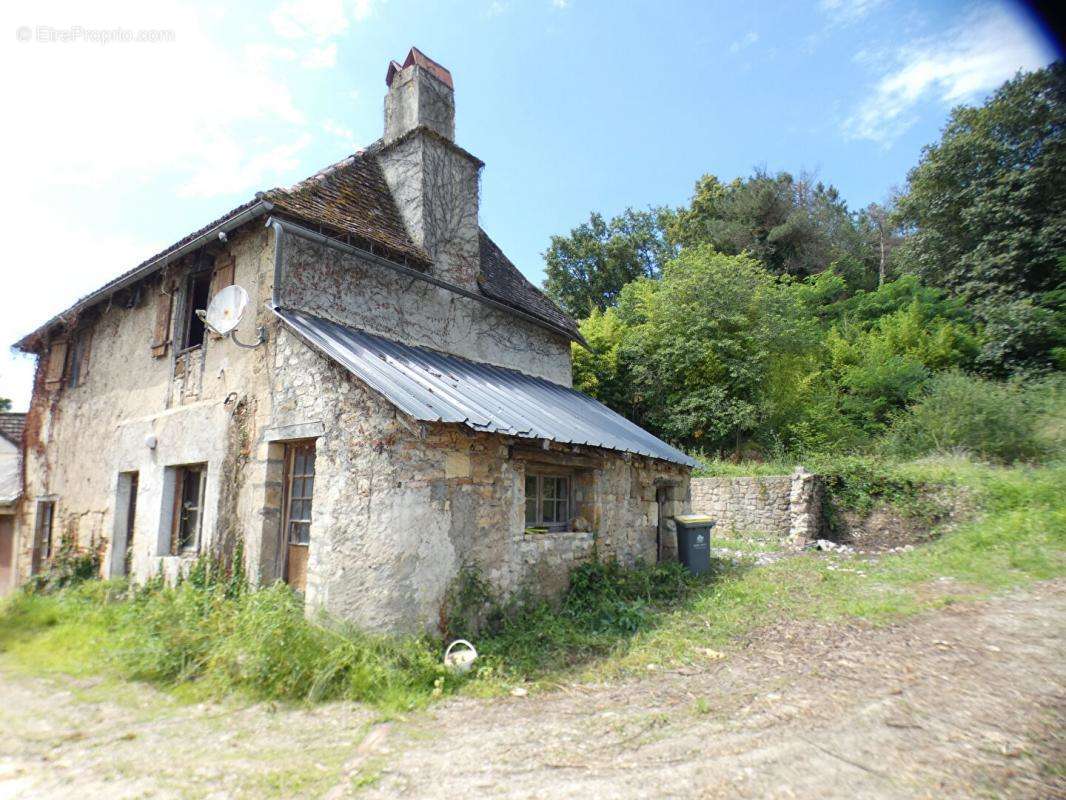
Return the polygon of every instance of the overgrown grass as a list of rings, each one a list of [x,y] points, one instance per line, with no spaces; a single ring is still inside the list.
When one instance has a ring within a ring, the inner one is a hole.
[[[101,673],[124,679],[141,680],[177,689],[190,698],[219,697],[235,694],[252,699],[318,701],[343,698],[361,700],[391,709],[410,709],[454,687],[460,682],[442,668],[435,641],[371,635],[353,629],[317,624],[306,619],[299,599],[284,585],[231,595],[219,586],[200,586],[187,582],[177,587],[154,586],[137,592],[121,582],[90,581],[52,594],[21,593],[8,601],[0,618],[0,650],[21,666],[38,671],[62,672],[78,675]]]
[[[720,563],[714,575],[697,581],[674,565],[629,570],[597,562],[574,571],[570,590],[558,605],[524,600],[486,610],[476,642],[483,656],[469,679],[448,674],[440,664],[441,645],[433,640],[383,637],[305,619],[300,601],[283,585],[252,592],[204,581],[134,590],[122,583],[91,581],[50,594],[21,593],[6,601],[0,614],[0,650],[6,662],[27,669],[148,681],[193,698],[228,696],[299,701],[353,699],[391,709],[410,709],[457,690],[493,692],[522,681],[558,681],[578,675],[602,676],[632,669],[707,660],[755,628],[788,619],[891,619],[959,600],[959,592],[945,593],[939,578],[951,578],[967,597],[1066,572],[1066,466],[994,468],[963,461],[941,460],[879,467],[895,487],[937,483],[972,491],[982,514],[929,545],[871,563],[832,556],[804,555],[753,568]],[[489,599],[476,581],[456,596],[471,604]],[[850,473],[869,477],[868,493],[888,492],[869,475],[869,464]]]

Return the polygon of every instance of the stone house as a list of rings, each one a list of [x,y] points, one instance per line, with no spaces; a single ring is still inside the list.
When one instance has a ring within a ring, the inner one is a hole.
[[[22,434],[26,415],[19,413],[0,413],[0,596],[9,592],[15,584],[14,558],[15,552],[15,517],[18,502],[22,495],[21,449]]]
[[[202,554],[233,554],[239,540],[249,574],[258,583],[285,580],[304,593],[308,606],[377,630],[435,630],[445,595],[463,565],[474,565],[499,590],[560,591],[570,566],[596,553],[628,563],[654,560],[672,546],[668,518],[686,508],[691,459],[571,387],[570,342],[582,342],[576,324],[525,278],[478,225],[481,162],[454,142],[454,89],[449,71],[412,48],[405,62],[388,66],[384,138],[290,188],[263,192],[91,294],[16,344],[39,358],[25,438],[26,486],[18,514],[17,569],[21,579],[42,568],[62,540],[101,553],[104,576],[175,576]],[[234,335],[218,336],[197,314],[219,290],[234,283],[247,291],[250,302]]]

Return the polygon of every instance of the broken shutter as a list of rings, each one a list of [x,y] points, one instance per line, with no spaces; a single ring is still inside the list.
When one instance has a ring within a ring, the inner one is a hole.
[[[50,346],[48,356],[48,360],[45,377],[46,384],[49,388],[53,388],[57,386],[62,382],[65,370],[68,342],[64,340],[53,342]]]
[[[76,387],[84,383],[88,372],[89,351],[91,340],[91,334],[89,330],[83,330],[70,343],[67,354],[68,362],[66,376],[69,386]]]
[[[235,276],[235,258],[229,253],[218,256],[215,262],[210,291],[212,297],[219,291],[224,288],[233,284]]]
[[[92,341],[92,332],[86,329],[81,335],[80,361],[79,366],[80,382],[84,382],[88,374],[90,353]]]
[[[164,282],[156,296],[155,321],[151,350],[152,356],[158,358],[166,355],[171,336],[171,319],[172,293],[168,293],[169,288]]]
[[[209,293],[209,297],[212,298],[222,289],[233,284],[235,277],[235,259],[230,253],[224,253],[216,258],[213,271]],[[215,339],[221,338],[218,334],[211,331],[211,337]]]

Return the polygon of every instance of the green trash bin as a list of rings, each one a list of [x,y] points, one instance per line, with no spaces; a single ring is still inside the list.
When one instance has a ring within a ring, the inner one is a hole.
[[[700,514],[687,514],[674,517],[677,533],[677,545],[679,561],[693,574],[698,575],[706,573],[710,570],[710,552],[711,530],[715,523],[712,517]]]

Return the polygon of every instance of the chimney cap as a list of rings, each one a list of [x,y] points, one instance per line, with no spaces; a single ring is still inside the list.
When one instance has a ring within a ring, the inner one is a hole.
[[[394,60],[390,62],[386,78],[386,84],[391,87],[392,82],[396,74],[406,68],[415,65],[427,71],[439,80],[449,88],[454,90],[451,74],[449,70],[423,53],[417,47],[412,47],[402,65]]]

